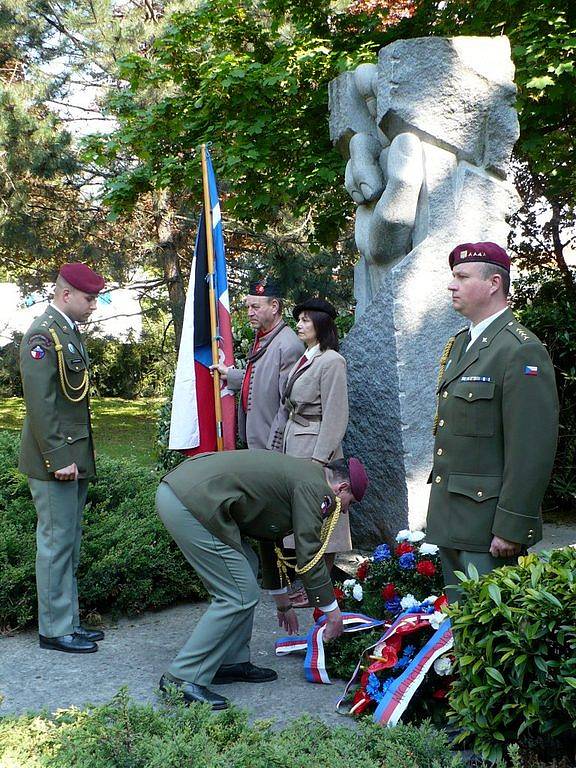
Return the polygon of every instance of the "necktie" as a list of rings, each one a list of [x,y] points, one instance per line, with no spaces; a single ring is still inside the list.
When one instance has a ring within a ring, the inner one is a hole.
[[[471,340],[471,334],[470,330],[469,330],[465,338],[465,340],[462,346],[459,357],[459,361],[465,355],[469,344],[470,344]]]

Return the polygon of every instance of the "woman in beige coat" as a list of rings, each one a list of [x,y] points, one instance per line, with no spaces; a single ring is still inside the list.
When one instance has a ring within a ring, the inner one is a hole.
[[[283,395],[283,403],[288,415],[283,437],[283,452],[293,456],[310,459],[324,465],[333,459],[342,457],[342,442],[348,423],[348,397],[345,359],[338,352],[338,337],[335,322],[336,310],[328,301],[313,298],[298,304],[292,312],[297,322],[297,334],[306,346],[305,354],[294,366],[288,376]],[[328,545],[326,559],[330,571],[337,552],[349,551],[352,547],[348,516],[342,515]],[[295,592],[293,598],[295,605],[306,602],[305,595]],[[293,548],[293,536],[285,540],[285,546]]]

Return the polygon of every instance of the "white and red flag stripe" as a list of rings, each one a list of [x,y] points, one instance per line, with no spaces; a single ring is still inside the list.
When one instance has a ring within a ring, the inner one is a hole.
[[[170,449],[183,451],[188,455],[217,450],[217,436],[213,379],[208,368],[212,363],[209,299],[209,282],[204,211],[200,219],[184,314],[183,327],[173,393],[169,445]],[[217,312],[217,329],[219,360],[227,365],[234,365],[233,343],[230,316],[224,244],[220,207],[216,182],[210,155],[206,149],[206,161],[211,210],[212,234],[214,253],[214,282]],[[235,449],[235,395],[221,382],[220,395],[221,399],[223,442],[225,451]]]

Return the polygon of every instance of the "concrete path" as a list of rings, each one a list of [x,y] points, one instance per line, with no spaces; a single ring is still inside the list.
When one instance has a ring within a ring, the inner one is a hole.
[[[121,686],[127,687],[133,699],[139,702],[155,702],[159,678],[189,635],[205,608],[205,604],[180,605],[158,613],[148,613],[135,619],[123,618],[105,627],[106,637],[97,653],[84,655],[70,654],[39,649],[36,631],[0,638],[0,692],[4,697],[0,710],[0,715],[45,709],[51,711],[61,708],[108,702]],[[293,655],[277,658],[274,653],[274,640],[286,634],[277,627],[275,607],[270,597],[264,595],[256,613],[252,647],[252,662],[260,665],[274,668],[278,673],[279,681],[263,684],[232,684],[213,688],[236,704],[249,710],[255,719],[275,718],[281,725],[306,712],[320,716],[327,723],[350,724],[350,720],[335,713],[334,706],[344,688],[344,682],[338,681],[332,685],[316,685],[305,682],[303,671],[303,654]],[[303,634],[312,624],[312,610],[299,610]]]
[[[134,619],[123,618],[106,626],[106,640],[100,643],[100,652],[83,656],[39,649],[35,630],[0,638],[0,692],[4,697],[0,710],[0,715],[45,709],[51,711],[61,708],[108,702],[121,686],[126,686],[134,700],[141,702],[154,702],[159,678],[186,639],[205,608],[204,604],[178,606],[158,613],[149,613]],[[218,691],[240,706],[249,709],[254,718],[275,718],[280,725],[305,712],[319,716],[328,723],[350,725],[351,720],[335,713],[334,706],[344,688],[344,682],[338,680],[332,685],[314,685],[306,682],[303,674],[303,654],[275,658],[273,641],[284,634],[277,627],[275,608],[270,597],[264,595],[256,613],[252,650],[252,662],[276,669],[280,678],[277,682],[259,685],[237,684],[217,687]],[[567,525],[545,525],[544,539],[535,549],[541,550],[571,545],[576,547],[576,527]],[[299,610],[303,635],[312,623],[312,611]],[[351,572],[359,556],[352,556],[338,563]]]

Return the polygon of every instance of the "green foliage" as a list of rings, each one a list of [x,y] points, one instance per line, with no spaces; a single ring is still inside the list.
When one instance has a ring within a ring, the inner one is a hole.
[[[515,284],[514,304],[520,320],[546,344],[555,366],[560,405],[560,423],[558,449],[552,478],[544,507],[571,513],[576,512],[576,296],[567,288],[557,271],[541,269],[523,278]]]
[[[364,651],[369,647],[373,645],[382,637],[383,629],[379,629],[344,635],[331,641],[325,657],[328,675],[332,680],[339,678],[346,681],[350,680]]]
[[[321,764],[336,768],[348,768],[354,764],[369,768],[453,768],[463,765],[461,759],[450,754],[446,736],[425,723],[417,727],[401,726],[388,730],[366,723],[353,731],[348,728],[328,726],[315,719],[303,716],[279,732],[272,729],[271,722],[263,721],[249,724],[247,713],[234,708],[214,715],[206,706],[185,707],[175,702],[156,710],[150,705],[138,705],[130,701],[125,691],[121,691],[109,704],[84,710],[59,710],[54,716],[42,715],[0,719],[0,764],[38,768],[107,768],[114,766],[129,768],[179,768],[184,765],[206,768],[268,768],[273,765],[306,768],[313,764]]]
[[[159,609],[179,601],[204,599],[205,592],[193,570],[186,563],[156,514],[154,500],[158,476],[153,470],[144,468],[129,460],[117,461],[100,457],[98,461],[98,482],[91,485],[86,509],[81,562],[78,576],[81,606],[84,613],[123,612],[136,613],[149,609]],[[35,514],[26,479],[15,469],[18,458],[18,440],[14,435],[0,430],[0,526],[2,533],[0,540],[0,628],[17,628],[31,623],[37,614],[34,574],[35,548]]]
[[[472,737],[474,750],[491,760],[501,757],[506,744],[517,742],[526,749],[538,739],[548,757],[565,742],[573,745],[576,734],[576,550],[568,548],[538,555],[533,554],[520,558],[519,565],[500,568],[481,578],[475,573],[462,583],[463,599],[449,610],[454,631],[459,678],[454,682],[450,697],[451,722],[462,730],[461,739]]]

